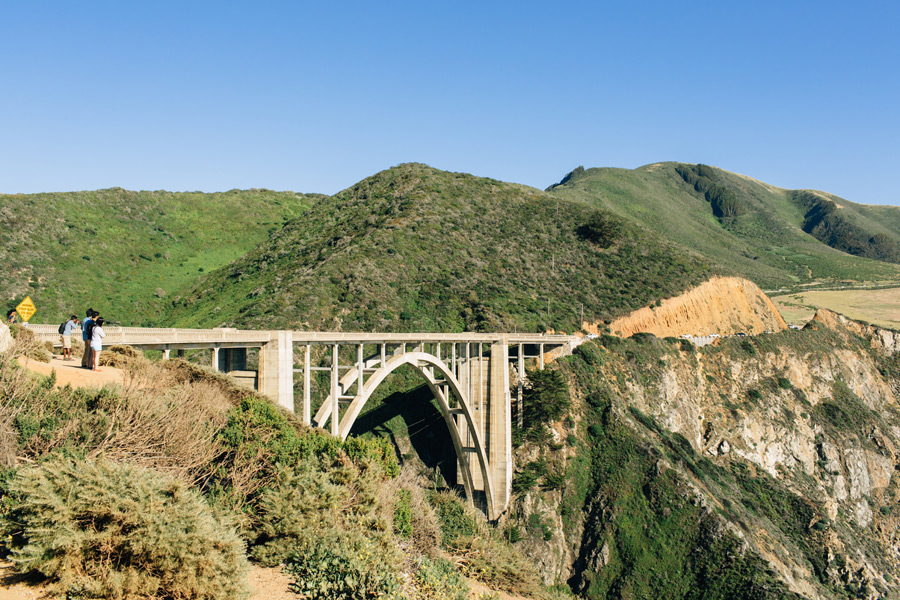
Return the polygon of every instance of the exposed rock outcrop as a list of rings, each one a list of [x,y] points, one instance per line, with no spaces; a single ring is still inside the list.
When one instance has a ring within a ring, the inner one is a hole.
[[[840,333],[848,331],[869,340],[874,348],[886,355],[892,355],[900,352],[900,332],[854,321],[840,314],[827,309],[819,308],[808,326],[814,326],[820,324]]]
[[[609,327],[612,334],[624,337],[640,332],[648,332],[660,337],[686,335],[702,336],[716,333],[725,335],[742,332],[752,334],[788,329],[787,325],[772,302],[761,289],[749,280],[733,277],[716,277],[679,296],[663,300],[659,306],[643,308],[612,322]],[[597,327],[586,324],[586,330],[596,332]]]

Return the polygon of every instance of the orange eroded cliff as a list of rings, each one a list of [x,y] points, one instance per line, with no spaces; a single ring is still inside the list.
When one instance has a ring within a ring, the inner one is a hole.
[[[660,306],[640,309],[611,323],[610,330],[614,335],[626,337],[638,332],[648,332],[660,337],[686,335],[702,336],[717,333],[723,335],[739,333],[756,334],[766,331],[778,331],[786,329],[787,325],[770,299],[751,281],[734,277],[716,277],[679,296],[663,300]],[[585,324],[588,331],[596,331],[596,325]]]

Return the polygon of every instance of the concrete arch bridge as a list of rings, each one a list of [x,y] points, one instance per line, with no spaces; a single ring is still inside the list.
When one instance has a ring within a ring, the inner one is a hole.
[[[482,491],[487,518],[496,519],[506,510],[510,498],[513,469],[511,430],[513,417],[521,419],[525,359],[534,359],[541,369],[547,360],[569,353],[581,339],[574,336],[533,334],[338,333],[293,331],[258,331],[227,329],[182,329],[106,327],[105,345],[127,344],[139,349],[183,352],[187,349],[210,349],[213,367],[237,375],[289,410],[298,412],[304,423],[329,430],[332,434],[345,439],[371,396],[393,371],[408,365],[419,373],[434,396],[450,435],[458,461],[458,478],[470,503]],[[328,372],[328,395],[313,416],[311,408],[312,375],[317,371]],[[30,325],[38,338],[60,344],[55,325]],[[246,370],[247,348],[259,348],[258,370],[254,373]],[[510,390],[515,382],[515,399]],[[313,364],[313,354],[320,358]]]

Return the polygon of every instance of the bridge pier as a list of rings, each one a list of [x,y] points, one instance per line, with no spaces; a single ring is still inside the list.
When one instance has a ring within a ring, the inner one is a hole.
[[[463,388],[467,391],[475,422],[485,444],[493,490],[493,506],[506,508],[511,494],[513,468],[511,430],[511,403],[509,369],[509,347],[505,338],[491,343],[488,356],[482,356],[483,349],[480,344],[467,344],[465,356],[458,360],[458,377]],[[486,490],[476,453],[469,451],[466,455],[474,489],[482,492]],[[468,449],[474,447],[475,441],[466,426],[464,417],[460,415],[457,420],[464,448]],[[459,485],[463,483],[463,474],[460,466],[457,477]]]
[[[272,332],[272,340],[262,346],[259,351],[258,378],[258,391],[288,410],[294,411],[293,380],[293,332],[286,330]]]

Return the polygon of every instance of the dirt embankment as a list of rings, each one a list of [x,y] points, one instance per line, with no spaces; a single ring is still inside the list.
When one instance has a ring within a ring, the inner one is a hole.
[[[640,309],[611,323],[610,330],[614,335],[626,337],[638,332],[648,332],[660,337],[687,335],[702,336],[716,333],[724,335],[739,333],[755,334],[787,329],[787,325],[772,302],[757,285],[747,280],[734,277],[716,277],[679,296],[663,300],[660,306]]]

